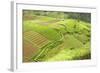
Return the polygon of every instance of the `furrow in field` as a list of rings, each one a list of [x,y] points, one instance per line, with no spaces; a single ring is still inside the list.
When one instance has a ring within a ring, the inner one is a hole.
[[[27,37],[39,39],[42,37],[44,39],[49,40],[40,34],[36,32],[32,31],[27,31],[29,32],[26,32],[23,34]],[[40,38],[40,36],[41,36],[41,37]]]
[[[31,40],[31,43],[38,45],[40,47],[44,45],[50,41],[45,40],[41,38],[43,40],[35,40],[35,38],[32,39],[28,38],[27,38],[30,42]]]
[[[33,32],[29,32],[25,33],[24,37],[28,39],[30,41],[32,42],[30,43],[33,43],[39,46],[40,47],[44,45],[49,42],[49,40],[40,34],[37,33],[32,31]],[[28,35],[28,36],[26,35],[27,33]],[[29,35],[30,35],[31,36],[29,36]]]
[[[25,40],[35,46],[39,48],[40,48],[40,46],[33,42],[29,39],[24,37],[24,41]]]
[[[23,47],[23,61],[25,62],[30,61],[30,60],[33,55],[34,53],[35,55],[35,53],[38,49],[38,47],[25,40],[24,40],[23,44],[24,42]]]

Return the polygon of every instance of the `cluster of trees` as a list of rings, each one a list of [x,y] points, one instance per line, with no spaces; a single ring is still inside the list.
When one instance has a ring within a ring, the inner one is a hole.
[[[73,12],[75,13],[72,12],[68,12],[70,13],[66,13],[68,14],[68,18],[71,18],[80,20],[91,23],[91,13],[79,13]]]
[[[68,12],[54,11],[47,11],[33,10],[23,10],[23,16],[30,16],[35,15],[46,16],[53,17],[59,19],[65,19],[69,18],[76,19],[79,21],[80,20],[91,23],[91,13],[84,13],[72,12]]]

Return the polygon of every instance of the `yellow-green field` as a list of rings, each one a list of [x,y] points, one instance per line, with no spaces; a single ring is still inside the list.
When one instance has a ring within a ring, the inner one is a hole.
[[[46,15],[33,13],[32,14],[26,13],[23,10],[23,62],[45,62],[50,61],[48,62],[55,61],[61,61],[82,60],[91,59],[91,46],[90,48],[91,42],[90,43],[91,37],[91,23],[86,21],[81,20],[72,18],[64,18],[64,15],[68,15],[67,13],[55,16],[54,17],[52,12],[51,11],[52,15],[48,14],[45,12],[41,12],[45,14],[46,13]],[[42,11],[38,11],[36,12],[40,12]],[[27,11],[28,13],[28,10]],[[33,11],[34,13],[34,10]]]

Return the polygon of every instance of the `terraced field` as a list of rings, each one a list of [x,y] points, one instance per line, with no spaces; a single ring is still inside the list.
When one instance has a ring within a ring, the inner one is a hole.
[[[47,45],[45,44],[49,42],[49,40],[40,34],[33,31],[27,31],[29,32],[25,32],[24,35],[24,56],[27,58],[30,58],[25,61],[29,61],[28,60],[30,61],[31,60],[30,57],[32,57],[35,53],[35,52],[39,50],[38,48],[40,48],[45,45]]]
[[[27,16],[29,17],[25,16],[23,19],[23,51],[23,62],[36,62],[53,61],[59,61],[76,60],[82,60],[91,59],[91,50],[90,46],[91,30],[91,24],[87,22],[81,20],[79,21],[76,19],[70,19],[72,18],[66,19],[58,19],[54,17],[52,17],[45,15],[37,15],[33,14],[31,17]]]

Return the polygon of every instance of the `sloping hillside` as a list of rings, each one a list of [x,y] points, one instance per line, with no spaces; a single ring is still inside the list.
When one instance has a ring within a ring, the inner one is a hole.
[[[23,22],[23,28],[24,26],[23,35],[23,39],[24,45],[23,43],[24,49],[23,47],[24,58],[23,62],[29,62],[52,61],[57,61],[74,60],[79,60],[90,59],[91,57],[91,52],[90,43],[91,33],[90,35],[91,28],[90,23],[85,22],[80,20],[80,21],[75,20],[77,19],[66,19],[60,20],[53,17],[33,15],[36,17],[33,19],[24,19]]]

